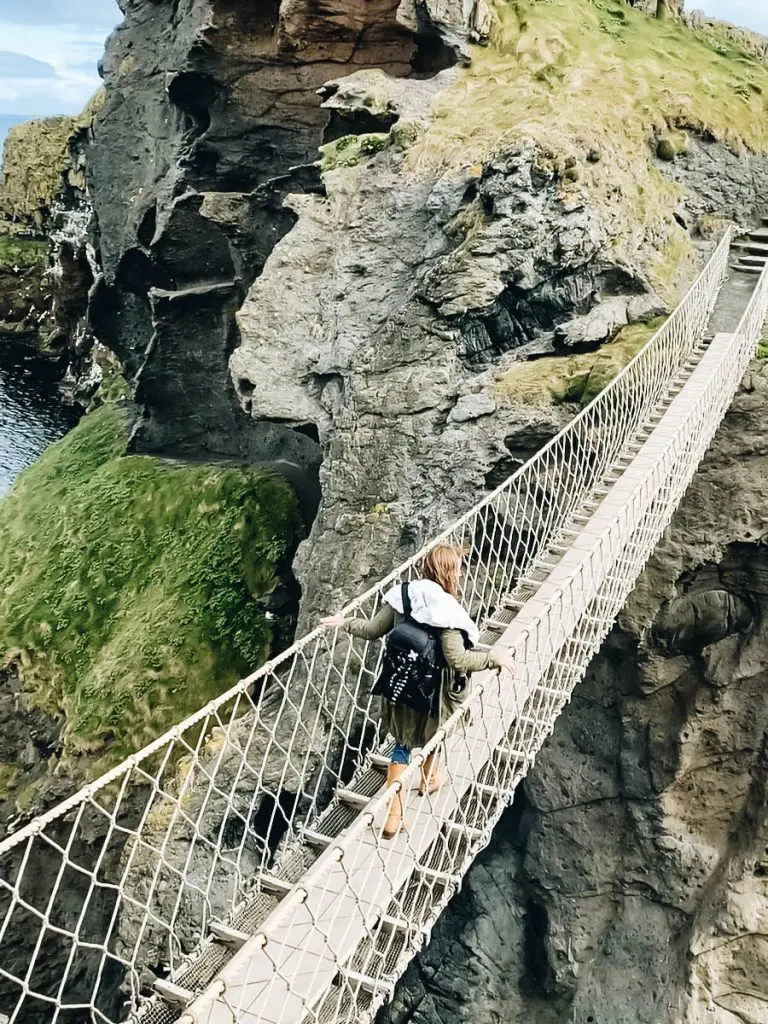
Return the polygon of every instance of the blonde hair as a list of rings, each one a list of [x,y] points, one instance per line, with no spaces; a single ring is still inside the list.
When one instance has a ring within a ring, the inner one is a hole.
[[[422,562],[421,571],[424,578],[435,582],[454,597],[458,597],[460,569],[464,553],[460,547],[445,545],[438,545],[427,553]]]

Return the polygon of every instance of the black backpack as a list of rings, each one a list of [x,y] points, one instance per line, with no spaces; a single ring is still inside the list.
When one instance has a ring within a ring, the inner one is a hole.
[[[407,583],[402,583],[404,618],[390,632],[387,637],[381,670],[373,688],[373,694],[381,696],[392,704],[407,706],[422,714],[433,717],[438,715],[442,672],[446,665],[442,652],[439,629],[418,623],[411,616],[411,606]]]

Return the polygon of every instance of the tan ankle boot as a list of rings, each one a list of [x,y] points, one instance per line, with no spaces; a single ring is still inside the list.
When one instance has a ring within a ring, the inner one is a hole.
[[[402,789],[394,796],[390,805],[389,812],[383,828],[383,837],[387,839],[393,839],[402,828],[407,828],[407,824],[403,819],[403,793]],[[387,772],[387,787],[389,787],[402,776],[408,765],[394,763],[390,763]]]
[[[433,753],[427,757],[422,767],[422,781],[419,790],[419,795],[431,794],[437,791],[441,786],[443,781],[439,767],[439,757],[437,753]]]

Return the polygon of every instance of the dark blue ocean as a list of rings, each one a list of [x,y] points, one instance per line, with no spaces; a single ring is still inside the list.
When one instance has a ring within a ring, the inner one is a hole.
[[[49,364],[41,360],[25,358],[2,350],[3,341],[0,337],[0,498],[9,490],[19,473],[36,460],[49,444],[63,436],[78,421],[78,412],[62,404]]]

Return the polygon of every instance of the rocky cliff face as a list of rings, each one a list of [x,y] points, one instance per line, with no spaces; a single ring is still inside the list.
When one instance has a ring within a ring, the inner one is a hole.
[[[136,398],[147,414],[135,438],[139,447],[246,454],[251,460],[289,462],[316,474],[320,453],[315,432],[278,416],[256,422],[240,416],[229,381],[226,360],[239,342],[234,315],[278,240],[294,226],[296,214],[283,200],[287,194],[312,194],[323,190],[314,163],[329,120],[314,94],[330,77],[371,66],[394,76],[426,76],[455,60],[455,53],[482,11],[476,2],[444,38],[432,30],[434,21],[453,23],[454,5],[377,0],[373,3],[337,2],[317,10],[314,4],[289,0],[252,5],[210,0],[183,5],[134,1],[126,5],[126,20],[109,43],[104,63],[107,101],[96,122],[89,162],[89,180],[98,220],[103,271],[92,304],[92,323],[102,339],[119,355],[136,384]],[[375,112],[362,111],[361,122],[380,122]]]
[[[512,348],[527,356],[555,345],[594,348],[623,325],[666,309],[695,267],[677,256],[672,190],[653,211],[642,199],[642,230],[628,230],[619,198],[626,169],[617,175],[601,209],[585,200],[577,182],[593,179],[615,148],[534,144],[499,151],[498,160],[427,170],[412,167],[407,153],[456,79],[457,67],[470,60],[469,41],[487,39],[496,15],[486,0],[378,0],[374,3],[339,0],[320,9],[305,0],[276,0],[254,12],[245,4],[208,0],[183,5],[131,0],[103,59],[107,101],[96,118],[88,159],[88,183],[95,207],[100,268],[90,302],[90,328],[124,363],[142,413],[132,441],[137,449],[196,454],[205,450],[281,466],[317,506],[317,475],[322,461],[322,516],[301,560],[335,568],[333,554],[315,548],[321,537],[342,530],[344,549],[358,549],[357,567],[338,575],[338,588],[306,597],[305,618],[376,574],[381,564],[410,549],[409,537],[450,516],[510,464],[504,441],[520,452],[514,430],[530,426],[529,411],[501,415],[483,443],[488,450],[458,480],[448,471],[457,499],[431,509],[417,465],[449,464],[465,441],[446,421],[458,401],[454,422],[490,427],[492,380],[475,375]],[[378,444],[399,443],[378,487]],[[422,497],[399,495],[398,461],[408,461],[406,490]],[[372,514],[378,563],[365,553]],[[440,364],[441,379],[424,383],[423,368]],[[350,472],[362,451],[372,467]],[[648,257],[665,251],[654,277]],[[404,259],[393,268],[392,246],[402,247]],[[284,281],[299,261],[296,285]],[[318,145],[329,147],[318,166]],[[415,438],[406,443],[401,423]],[[749,196],[739,210],[751,213]]]
[[[100,380],[100,370],[93,371],[94,336],[87,323],[88,298],[97,259],[89,237],[90,209],[85,182],[85,148],[91,119],[101,100],[97,95],[80,117],[43,118],[11,128],[4,148],[2,181],[0,185],[0,337],[14,347],[22,346],[55,359],[61,372],[68,371],[71,398],[86,400]]]
[[[516,802],[433,935],[432,942],[409,971],[382,1022],[470,1020],[475,1024],[494,1022],[664,1024],[762,1022],[768,1012],[768,891],[766,775],[768,748],[768,671],[766,667],[766,517],[768,450],[762,426],[768,406],[768,364],[755,363],[687,495],[610,636],[562,716]]]

